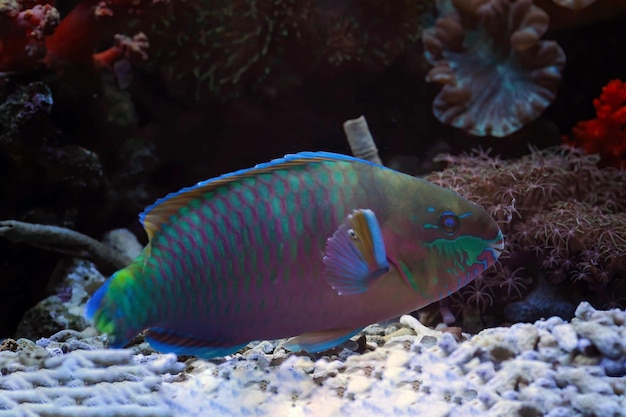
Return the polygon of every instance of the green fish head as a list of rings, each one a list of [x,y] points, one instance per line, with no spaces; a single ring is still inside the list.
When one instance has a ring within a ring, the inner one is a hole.
[[[482,207],[461,197],[452,191],[428,184],[427,192],[422,191],[406,208],[407,215],[403,218],[389,219],[384,229],[392,232],[384,234],[392,241],[388,245],[390,259],[410,286],[423,297],[434,302],[451,294],[466,285],[496,262],[504,246],[502,233],[497,224]]]

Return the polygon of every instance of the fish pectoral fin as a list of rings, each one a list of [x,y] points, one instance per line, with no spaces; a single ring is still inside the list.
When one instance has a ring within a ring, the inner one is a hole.
[[[335,329],[311,332],[304,333],[288,340],[283,346],[288,350],[293,351],[304,350],[308,352],[318,352],[330,349],[348,340],[362,330],[362,328],[357,329]]]
[[[327,281],[340,295],[349,294],[356,294],[365,292],[374,280],[389,271],[389,266],[386,256],[384,243],[380,226],[373,211],[366,209],[359,209],[353,211],[339,227],[331,237],[327,239],[323,261],[325,265],[324,275]]]
[[[161,352],[168,353],[174,353],[178,355],[195,356],[205,359],[224,356],[232,354],[240,350],[248,344],[230,345],[214,341],[207,340],[189,335],[182,335],[170,330],[159,328],[151,328],[145,331],[144,336],[145,340],[155,349]]]

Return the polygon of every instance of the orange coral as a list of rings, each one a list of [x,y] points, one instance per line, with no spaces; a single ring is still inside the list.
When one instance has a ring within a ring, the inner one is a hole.
[[[626,83],[616,78],[603,87],[601,96],[593,101],[597,118],[579,122],[572,130],[572,135],[563,137],[564,141],[570,145],[582,148],[588,153],[599,153],[602,165],[619,166],[625,166],[626,156]]]

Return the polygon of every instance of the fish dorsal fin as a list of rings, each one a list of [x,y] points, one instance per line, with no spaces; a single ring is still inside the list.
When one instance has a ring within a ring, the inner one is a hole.
[[[274,171],[302,167],[309,164],[327,161],[347,161],[358,162],[375,165],[369,162],[349,156],[327,152],[302,152],[286,155],[282,158],[275,159],[269,162],[263,163],[251,168],[240,170],[200,182],[193,186],[187,187],[158,200],[138,216],[150,240],[155,234],[161,230],[163,224],[167,224],[173,216],[177,214],[182,207],[187,206],[190,202],[219,187],[247,178]]]

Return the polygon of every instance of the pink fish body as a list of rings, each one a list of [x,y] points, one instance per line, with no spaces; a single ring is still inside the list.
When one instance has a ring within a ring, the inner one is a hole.
[[[140,216],[151,241],[142,254],[127,267],[115,273],[90,299],[86,313],[100,331],[111,334],[112,346],[122,346],[143,329],[147,340],[158,350],[205,357],[222,356],[236,351],[252,340],[293,337],[286,345],[289,349],[324,350],[343,342],[367,325],[416,310],[449,295],[471,281],[497,260],[503,244],[499,227],[482,208],[452,192],[416,178],[348,156],[321,152],[304,152],[209,180],[161,199]]]

